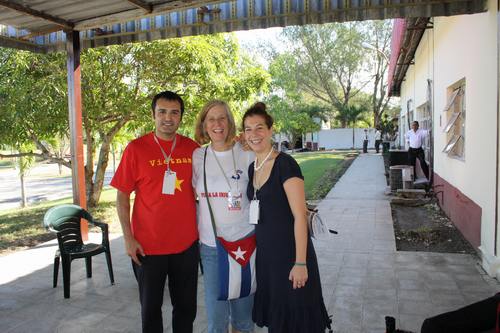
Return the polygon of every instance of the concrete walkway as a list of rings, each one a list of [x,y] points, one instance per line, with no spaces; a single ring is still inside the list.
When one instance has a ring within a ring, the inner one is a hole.
[[[498,283],[484,274],[477,264],[479,259],[470,255],[456,254],[444,254],[421,252],[398,252],[395,248],[395,240],[389,198],[383,194],[386,186],[382,156],[374,154],[363,154],[358,157],[344,175],[319,206],[322,216],[327,218],[329,226],[340,232],[331,242],[316,242],[325,297],[329,312],[333,313],[336,332],[384,332],[385,328],[384,316],[389,315],[397,317],[397,328],[419,332],[423,320],[427,317],[457,308],[490,296],[500,288]]]
[[[488,278],[478,267],[476,258],[470,255],[399,252],[395,250],[391,213],[388,198],[384,196],[385,182],[381,155],[368,154],[359,156],[349,169],[319,206],[322,215],[339,234],[326,241],[315,241],[321,273],[325,303],[333,316],[335,332],[385,332],[384,315],[392,315],[398,319],[398,327],[418,332],[423,318],[488,297],[500,288],[496,281]],[[29,250],[17,252],[0,258],[0,332],[140,332],[140,311],[137,288],[128,259],[124,254],[123,238],[115,234],[111,242],[116,285],[110,286],[103,254],[94,258],[92,279],[85,278],[84,260],[75,260],[72,265],[71,299],[63,299],[61,272],[58,288],[52,289],[52,262],[56,244],[54,240]],[[206,332],[206,320],[202,285],[200,276],[198,299],[199,306],[194,333]],[[171,332],[170,319],[171,307],[165,294],[164,319],[166,332]],[[256,332],[267,332],[259,328]]]

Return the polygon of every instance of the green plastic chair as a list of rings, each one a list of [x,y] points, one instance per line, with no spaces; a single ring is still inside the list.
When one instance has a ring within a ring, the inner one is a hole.
[[[108,233],[108,224],[94,220],[92,216],[85,210],[79,206],[71,204],[65,204],[53,207],[46,212],[43,223],[46,229],[57,234],[59,248],[55,254],[54,261],[53,288],[57,286],[59,266],[59,261],[62,260],[64,298],[70,298],[70,287],[71,265],[72,260],[79,258],[85,258],[87,278],[92,278],[92,256],[102,253],[105,253],[111,284],[114,285],[114,279]],[[80,222],[82,218],[88,221],[88,223],[101,229],[102,237],[102,243],[98,244],[90,243],[84,244],[82,240]]]

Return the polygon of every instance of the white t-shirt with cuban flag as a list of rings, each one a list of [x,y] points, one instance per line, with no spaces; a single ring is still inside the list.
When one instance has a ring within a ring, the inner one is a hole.
[[[228,241],[234,241],[242,238],[254,230],[254,226],[249,223],[249,203],[246,193],[248,181],[248,167],[254,160],[254,153],[250,151],[244,151],[239,143],[235,143],[232,150],[221,152],[214,151],[209,145],[206,159],[207,185],[208,195],[214,216],[218,236]],[[197,219],[200,241],[204,244],[212,247],[216,247],[215,240],[205,193],[203,171],[203,161],[206,147],[202,147],[194,150],[192,159],[193,167],[192,183],[199,200],[197,212]],[[229,201],[229,197],[233,198],[232,205]]]

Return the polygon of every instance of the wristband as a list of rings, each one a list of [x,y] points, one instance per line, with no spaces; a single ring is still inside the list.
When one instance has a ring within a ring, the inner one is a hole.
[[[295,262],[294,265],[297,266],[306,266],[307,265],[306,262]]]

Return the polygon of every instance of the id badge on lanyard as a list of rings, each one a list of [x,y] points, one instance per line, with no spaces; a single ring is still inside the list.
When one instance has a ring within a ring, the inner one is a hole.
[[[161,151],[165,159],[167,165],[167,169],[164,174],[162,186],[162,194],[171,195],[175,195],[176,179],[176,173],[170,169],[170,161],[174,150],[176,145],[176,136],[174,137],[169,157],[166,154],[155,135],[154,139]]]
[[[170,170],[166,170],[164,175],[162,189],[162,194],[172,195],[175,193],[176,177],[176,172]]]
[[[237,211],[241,210],[241,206],[242,194],[241,192],[235,192],[229,191],[228,194],[228,210],[231,211]]]
[[[255,199],[253,199],[252,201],[251,199],[249,210],[249,223],[254,225],[258,224],[259,218],[259,200]]]
[[[258,224],[260,212],[260,202],[257,198],[257,190],[255,187],[255,183],[254,185],[254,191],[252,200],[250,201],[249,214],[249,223],[254,225]],[[255,178],[255,173],[254,176]]]

